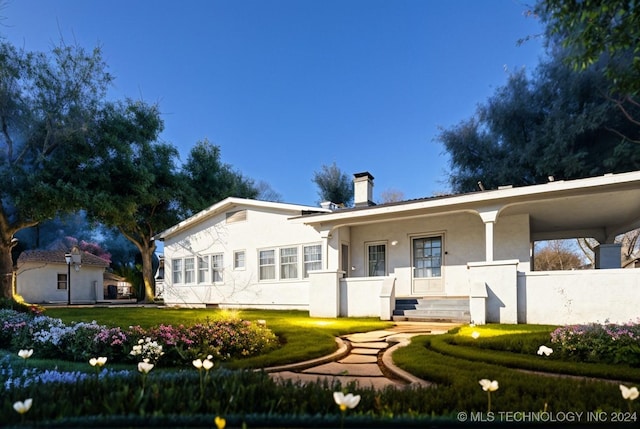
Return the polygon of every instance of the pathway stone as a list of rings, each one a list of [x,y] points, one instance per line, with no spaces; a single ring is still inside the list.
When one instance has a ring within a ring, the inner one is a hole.
[[[352,353],[344,358],[338,361],[338,363],[345,364],[369,364],[367,363],[377,364],[377,356],[353,354]]]
[[[399,322],[393,329],[350,334],[343,337],[342,341],[338,340],[341,345],[339,350],[328,357],[291,365],[279,367],[273,371],[267,370],[275,380],[290,380],[294,382],[307,383],[321,381],[331,383],[340,382],[342,386],[355,383],[362,387],[372,387],[376,389],[383,389],[390,386],[401,388],[411,384],[425,385],[429,384],[394,366],[390,354],[385,352],[391,347],[397,348],[399,344],[409,343],[411,336],[428,334],[443,333],[460,324],[442,323],[423,323]]]
[[[361,355],[377,355],[381,349],[377,348],[363,348],[359,346],[357,347],[359,348],[353,348],[351,351],[352,354]]]

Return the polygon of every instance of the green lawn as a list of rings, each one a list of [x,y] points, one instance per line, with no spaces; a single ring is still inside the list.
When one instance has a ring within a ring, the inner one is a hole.
[[[233,368],[260,368],[298,362],[326,355],[336,350],[335,337],[346,334],[388,328],[394,324],[373,318],[344,318],[334,319],[312,318],[305,311],[241,310],[197,309],[177,309],[146,307],[122,308],[50,308],[45,312],[48,316],[62,319],[64,323],[77,322],[89,322],[94,320],[100,324],[124,327],[139,325],[146,328],[163,324],[177,325],[182,324],[187,325],[208,319],[217,319],[227,317],[232,314],[246,320],[265,320],[267,325],[279,338],[282,345],[276,350],[254,357],[232,361],[224,365]]]

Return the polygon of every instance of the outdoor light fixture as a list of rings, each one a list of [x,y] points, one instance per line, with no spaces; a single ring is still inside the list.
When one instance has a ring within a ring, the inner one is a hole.
[[[67,291],[68,297],[67,304],[71,306],[71,284],[70,279],[71,265],[73,264],[76,272],[80,271],[81,265],[81,255],[80,251],[76,245],[71,250],[71,252],[65,252],[65,261],[68,267],[67,274]]]
[[[67,304],[70,305],[71,303],[70,282],[70,271],[72,259],[72,257],[71,253],[67,252],[66,254],[65,252],[65,260],[68,267],[67,276],[67,288],[68,300]]]

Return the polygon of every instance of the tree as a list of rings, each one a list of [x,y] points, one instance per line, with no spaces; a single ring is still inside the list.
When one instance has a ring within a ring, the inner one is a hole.
[[[640,127],[640,116],[636,112],[640,104],[640,46],[640,4],[635,0],[609,0],[605,2],[598,0],[568,1],[564,0],[541,0],[536,4],[534,11],[546,25],[546,30],[550,43],[559,43],[567,52],[565,61],[578,71],[585,71],[598,62],[604,62],[602,71],[611,84],[607,93],[629,120]],[[632,139],[636,142],[640,143],[639,139]]]
[[[381,192],[380,196],[381,200],[381,203],[390,203],[404,201],[405,197],[403,192],[397,189],[390,188],[385,190]]]
[[[545,25],[548,37],[553,43],[559,43],[569,52],[565,60],[577,70],[585,70],[606,56],[607,62],[603,71],[620,91],[637,96],[640,92],[640,44],[640,4],[635,0],[609,0],[605,2],[598,0],[569,1],[563,0],[539,0],[533,9]]]
[[[566,240],[551,240],[543,244],[540,248],[535,250],[534,257],[534,270],[539,271],[564,270],[580,269],[584,264],[578,253],[570,248]]]
[[[614,242],[621,244],[621,267],[625,268],[629,267],[633,268],[638,261],[640,261],[640,229],[636,229],[615,237]],[[596,240],[592,238],[580,238],[576,241],[579,247],[592,266],[595,266],[595,249],[600,243]]]
[[[334,162],[331,166],[322,165],[321,171],[315,171],[312,180],[318,187],[318,194],[321,201],[329,201],[339,205],[350,206],[353,201],[353,184],[348,175],[340,170]]]
[[[640,127],[626,120],[623,114],[603,95],[602,89],[607,83],[597,65],[579,74],[565,65],[562,51],[555,51],[550,59],[539,64],[531,78],[522,70],[512,74],[505,86],[501,87],[483,104],[479,105],[475,116],[450,129],[443,130],[438,138],[449,154],[451,167],[450,184],[455,192],[476,191],[480,180],[487,190],[502,185],[521,186],[547,182],[549,176],[559,179],[571,179],[594,176],[610,172],[632,171],[640,168],[640,153],[635,145],[622,135],[640,137]]]
[[[16,245],[15,234],[63,211],[73,211],[81,207],[81,199],[75,182],[84,169],[90,166],[91,144],[86,137],[94,127],[106,90],[112,79],[106,68],[98,48],[89,53],[80,47],[60,45],[48,54],[25,52],[0,39],[0,184],[0,286],[0,295],[6,298],[13,297],[13,262],[10,250]],[[74,153],[75,149],[84,146],[88,147],[78,153]],[[70,170],[76,172],[74,177],[69,175]]]
[[[182,203],[188,214],[193,214],[209,207],[227,197],[255,198],[259,195],[259,191],[252,180],[244,177],[241,173],[234,171],[231,166],[221,161],[221,147],[211,144],[207,139],[199,142],[192,148],[186,161],[182,168],[182,172],[186,186]]]
[[[157,233],[175,224],[183,214],[179,199],[185,185],[175,166],[178,154],[174,146],[155,142],[163,126],[157,107],[140,102],[128,101],[124,103],[111,104],[103,113],[104,119],[95,136],[98,141],[102,141],[106,150],[98,149],[91,173],[85,174],[84,181],[87,196],[86,208],[89,218],[115,228],[136,246],[141,255],[145,301],[154,299],[153,255],[156,248],[154,237]]]

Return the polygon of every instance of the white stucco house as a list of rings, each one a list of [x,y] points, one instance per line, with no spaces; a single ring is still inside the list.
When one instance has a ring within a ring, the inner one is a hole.
[[[164,243],[165,264],[164,298],[166,305],[288,309],[303,309],[318,317],[349,317],[372,316],[387,320],[397,317],[509,323],[543,323],[626,322],[640,317],[640,270],[620,268],[620,246],[613,243],[615,236],[640,227],[640,171],[567,181],[557,181],[526,187],[507,187],[464,194],[428,198],[378,205],[373,205],[373,176],[368,173],[355,174],[355,208],[323,208],[232,198],[226,199],[157,235]],[[596,253],[596,270],[540,272],[532,271],[535,241],[593,236],[601,243]]]
[[[17,261],[16,282],[16,292],[28,302],[36,304],[66,303],[70,300],[72,304],[91,304],[104,300],[103,274],[108,266],[108,262],[94,255],[84,252],[74,252],[71,264],[67,264],[64,250],[32,250],[21,253]]]

